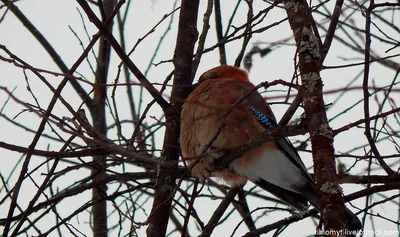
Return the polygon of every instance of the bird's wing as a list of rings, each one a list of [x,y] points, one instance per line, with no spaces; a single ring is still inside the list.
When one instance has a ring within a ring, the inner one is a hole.
[[[250,105],[249,107],[251,111],[257,119],[267,130],[271,130],[277,127],[276,119],[273,115],[272,111],[269,106],[261,96],[261,95],[257,93],[253,93],[250,99]],[[278,148],[286,154],[287,158],[289,158],[298,168],[302,170],[304,174],[308,177],[311,182],[315,182],[308,172],[297,151],[292,144],[289,139],[285,138],[280,138],[276,140]],[[264,113],[263,111],[264,106]]]
[[[281,138],[274,141],[265,143],[265,144],[249,152],[253,158],[250,164],[240,165],[241,160],[232,162],[232,168],[241,175],[246,175],[252,181],[264,189],[270,192],[296,208],[301,209],[305,209],[308,200],[314,205],[319,206],[319,202],[317,197],[315,184],[302,161],[296,150],[287,138]],[[269,106],[261,95],[256,90],[248,97],[248,110],[254,117],[256,122],[260,124],[267,130],[271,130],[277,127],[276,120]],[[246,90],[251,90],[250,85]]]
[[[275,185],[264,180],[256,180],[255,183],[262,188],[268,191],[294,207],[301,210],[305,208],[308,201],[320,211],[321,205],[317,195],[317,191],[315,183],[313,179],[308,172],[297,151],[289,139],[285,138],[276,139],[276,143],[278,147],[293,164],[301,170],[304,177],[308,179],[305,186],[301,189],[301,193],[296,193]],[[270,130],[277,127],[276,121],[269,106],[258,93],[254,93],[251,98],[250,109],[259,122],[267,129]],[[347,221],[347,225],[350,230],[360,230],[362,226],[360,221],[355,214],[351,212],[347,207],[345,210]]]

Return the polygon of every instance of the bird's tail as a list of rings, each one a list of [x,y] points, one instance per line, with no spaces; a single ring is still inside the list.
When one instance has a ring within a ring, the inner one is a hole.
[[[358,218],[352,211],[347,208],[345,210],[346,214],[347,222],[348,229],[351,231],[357,231],[361,229],[362,227],[361,221]]]
[[[315,185],[309,184],[307,188],[304,189],[302,194],[303,194],[310,203],[321,212],[321,204],[318,197],[317,197]],[[352,211],[347,208],[345,208],[345,212],[347,221],[347,227],[351,232],[360,230],[362,227],[361,221],[358,218]]]

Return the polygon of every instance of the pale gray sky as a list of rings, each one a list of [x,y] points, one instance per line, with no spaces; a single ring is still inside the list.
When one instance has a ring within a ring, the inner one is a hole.
[[[78,10],[82,13],[90,37],[97,32],[75,1],[51,0],[23,0],[16,3],[19,8],[44,35],[70,67],[82,51],[81,46],[69,27],[74,30],[86,46],[89,40],[86,36]],[[43,49],[12,13],[8,12],[0,25],[0,44],[4,45],[13,53],[36,68],[60,72],[57,67]],[[135,0],[132,5],[125,28],[127,46],[131,48],[139,38],[146,34],[163,16],[172,10],[173,1],[157,0],[159,1]],[[291,39],[292,46],[281,46],[265,58],[254,56],[253,67],[249,75],[253,84],[278,79],[289,81],[293,76],[295,48]],[[25,102],[34,103],[32,97],[27,91],[23,71],[8,63],[0,61],[1,80],[0,85],[14,91],[13,95]],[[144,72],[148,65],[156,45],[167,26],[170,19],[166,19],[148,38],[143,41],[131,57],[134,63]],[[340,69],[326,70],[321,73],[325,91],[341,88],[363,70],[362,66]],[[0,141],[25,146],[29,145],[34,135],[12,125],[0,117]],[[324,64],[331,66],[363,61],[363,55],[354,52],[335,41]],[[30,112],[20,113],[25,107],[11,100],[2,112],[11,118],[19,114],[14,120],[33,129],[37,128],[41,118]],[[354,129],[336,136],[335,146],[336,152],[345,152],[366,142],[362,129]],[[14,166],[18,168],[10,178],[10,185],[16,181],[21,165],[16,165],[21,155],[4,149],[0,149],[0,173],[7,178]],[[292,33],[287,21],[263,33],[254,35],[251,44],[272,42],[289,37]],[[179,10],[173,15],[174,19],[171,30],[166,37],[154,62],[171,59],[174,51]],[[362,90],[355,90],[347,93],[327,111],[330,118],[336,115],[362,97]],[[90,191],[65,200],[57,207],[63,218],[90,199]],[[27,72],[30,84],[42,107],[46,108],[52,94],[31,72]],[[389,85],[395,74],[379,64],[372,64],[370,77],[377,86]],[[315,229],[311,220],[307,219],[290,225],[283,236],[304,236],[312,234]],[[362,118],[363,110],[361,104],[330,123],[333,128],[338,128]],[[174,67],[171,62],[150,69],[148,76],[150,81],[161,83]],[[69,222],[81,232],[88,236],[92,235],[88,221],[89,213],[83,212]],[[201,218],[207,222],[220,200],[206,202],[197,202],[195,206]],[[399,207],[390,203],[373,208],[374,214],[378,213],[392,220],[398,220]],[[18,203],[25,208],[37,190],[28,179],[22,187]],[[208,69],[218,65],[218,52],[215,50],[204,55],[198,71],[198,75]],[[126,87],[117,88],[120,118],[130,119],[128,106],[125,96]],[[232,219],[217,229],[214,236],[229,236],[241,218],[235,214]],[[61,190],[72,184],[74,180],[87,176],[88,172],[81,171],[70,173],[56,183]],[[262,210],[253,215],[260,218],[257,227],[277,221],[289,214],[276,212],[260,217]],[[265,19],[264,26],[287,17],[284,9],[274,9]],[[382,57],[400,53],[398,48],[386,54],[387,46],[374,39],[373,44],[374,52]],[[238,41],[227,45],[228,64],[233,64],[242,42]],[[80,104],[80,100],[69,84],[62,94],[76,109]],[[381,218],[374,218],[374,225],[377,230],[397,230],[397,226]],[[39,149],[57,150],[63,145],[42,138],[37,147]],[[242,4],[232,25],[241,25],[246,18],[247,10],[246,4]],[[225,25],[234,7],[233,1],[222,0]],[[389,140],[379,146],[382,155],[393,154],[396,150]],[[44,231],[53,226],[54,215],[49,215],[38,222]],[[111,79],[115,78],[120,60],[113,53],[110,71]],[[93,76],[86,62],[77,71],[87,79],[93,81]],[[39,183],[44,179],[47,169],[45,165],[31,176]],[[366,175],[366,162],[361,162],[353,169],[351,174]],[[71,116],[59,102],[53,113],[60,117]],[[161,110],[155,105],[149,113],[146,122],[154,123],[150,116],[160,117]],[[363,187],[355,185],[343,185],[344,193],[349,194]],[[206,46],[214,45],[216,40],[213,23]],[[364,27],[364,18],[359,14],[355,14],[352,19],[357,26]],[[272,105],[278,119],[285,112],[286,106]],[[56,87],[62,79],[48,74],[42,74]],[[45,161],[43,157],[33,157],[30,166],[30,170]],[[249,198],[250,209],[269,205]],[[301,152],[302,159],[308,167],[312,164],[311,156],[307,153]],[[267,4],[260,0],[254,0],[255,14]],[[5,217],[8,211],[9,199],[0,208],[1,218]],[[0,89],[0,107],[4,104],[8,96],[4,91]],[[201,28],[205,5],[201,4],[199,19],[199,31]],[[325,98],[326,104],[333,102],[338,94],[328,94]],[[234,236],[240,236],[248,231],[243,223]],[[364,208],[364,199],[351,202],[360,208]],[[126,125],[124,133],[128,136],[133,132],[131,125]],[[163,138],[161,129],[156,140],[159,149]],[[110,219],[110,226],[118,222],[118,216],[114,214]],[[399,167],[398,158],[388,161],[389,164],[395,163],[392,168]],[[137,231],[141,237],[145,235],[146,225]],[[351,165],[354,159],[343,158],[341,162]],[[385,28],[391,36],[399,40],[399,35]],[[360,76],[353,85],[359,87],[363,84]],[[143,207],[149,215],[152,202]],[[371,110],[376,112],[376,105],[371,97]],[[371,230],[371,223],[368,217],[365,230]],[[146,92],[144,106],[151,100]],[[61,170],[69,165],[61,163],[57,170]],[[360,149],[353,154],[364,155],[364,150]],[[111,130],[108,136],[115,138],[115,131]],[[362,40],[355,34],[354,39],[362,44]],[[64,236],[71,235],[63,226]],[[380,200],[379,195],[375,195],[372,202]],[[379,169],[374,171],[375,174],[385,174]],[[45,134],[53,134],[47,126]],[[145,221],[146,217],[141,213],[140,221]],[[397,192],[386,192],[387,197]],[[347,57],[353,61],[346,61],[341,57]],[[277,93],[263,94],[268,97]],[[193,224],[191,234],[196,232]],[[3,189],[0,198],[4,197],[5,193]],[[94,59],[91,53],[90,59],[93,64]],[[85,89],[90,90],[89,85],[84,85]],[[29,234],[37,234],[32,229]],[[111,185],[109,191],[116,189]],[[394,123],[397,127],[392,129],[398,130],[398,124]],[[0,12],[4,15],[5,7]],[[110,203],[109,210],[114,210]],[[110,236],[117,236],[114,231]],[[397,57],[393,61],[400,62]],[[0,51],[1,56],[7,55]],[[389,106],[382,111],[388,111]],[[396,98],[400,99],[397,91]],[[271,90],[284,88],[278,87]]]

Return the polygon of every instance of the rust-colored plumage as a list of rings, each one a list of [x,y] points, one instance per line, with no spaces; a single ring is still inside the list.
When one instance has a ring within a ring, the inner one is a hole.
[[[222,171],[212,172],[211,165],[214,160],[222,156],[224,150],[244,145],[248,143],[250,139],[276,126],[276,120],[269,106],[260,94],[256,91],[251,90],[255,87],[249,80],[246,72],[235,67],[229,66],[219,66],[204,73],[200,76],[198,85],[188,97],[182,108],[181,121],[181,146],[182,154],[189,164],[195,164],[192,170],[192,175],[199,178],[204,179],[212,175],[220,178],[233,185],[241,185],[250,180],[299,210],[305,210],[309,202],[320,210],[320,203],[317,196],[315,183],[307,171],[297,152],[288,139],[284,138],[268,142],[247,152],[241,157],[232,162],[228,168]],[[350,229],[359,229],[361,224],[358,219],[351,211],[347,209]]]

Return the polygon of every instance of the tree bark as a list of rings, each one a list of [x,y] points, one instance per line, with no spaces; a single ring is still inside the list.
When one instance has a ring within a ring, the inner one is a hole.
[[[300,0],[285,0],[284,2],[290,25],[295,37],[297,47],[300,73],[301,77],[302,85],[300,92],[302,96],[302,100],[307,118],[308,130],[311,140],[315,178],[317,183],[318,193],[322,205],[321,209],[323,221],[326,230],[341,230],[346,227],[345,223],[344,202],[342,197],[341,188],[339,187],[336,173],[333,140],[334,135],[332,130],[328,123],[322,91],[323,84],[320,75],[321,47],[321,41],[316,35],[312,22],[311,10],[306,1]]]
[[[166,130],[164,139],[163,150],[161,157],[162,161],[179,161],[179,150],[180,118],[181,107],[183,103],[183,99],[187,97],[187,93],[182,86],[191,84],[193,79],[192,76],[192,59],[194,50],[194,46],[198,36],[197,27],[197,20],[199,0],[183,0],[181,5],[177,40],[173,62],[175,67],[173,89],[171,95],[171,102],[168,109],[164,110],[166,118]],[[148,237],[154,237],[165,236],[171,211],[172,202],[176,187],[177,162],[174,164],[160,167],[156,186],[155,195],[148,227],[146,231]]]

